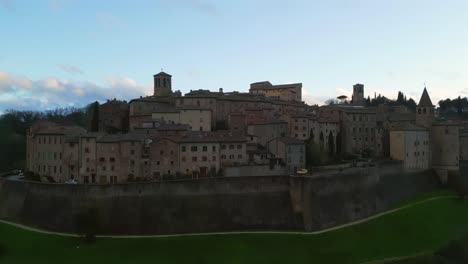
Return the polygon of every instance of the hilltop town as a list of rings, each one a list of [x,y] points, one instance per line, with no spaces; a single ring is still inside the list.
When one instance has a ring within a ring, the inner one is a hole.
[[[109,100],[95,109],[93,117],[96,125],[88,131],[81,127],[60,125],[47,121],[36,121],[27,132],[27,155],[26,167],[29,173],[60,183],[71,180],[86,184],[105,184],[228,176],[245,176],[290,175],[300,172],[310,175],[314,175],[313,167],[362,158],[369,160],[388,159],[402,161],[404,169],[434,169],[443,179],[452,170],[458,170],[459,160],[467,160],[468,136],[463,132],[464,124],[459,120],[450,120],[439,118],[425,86],[415,111],[404,105],[389,105],[384,103],[374,106],[367,106],[363,83],[354,85],[352,99],[348,102],[319,106],[312,106],[302,102],[302,83],[276,85],[267,81],[251,83],[249,93],[202,90],[193,90],[184,95],[172,89],[172,76],[164,72],[154,75],[154,95],[132,99],[128,102],[115,99]]]

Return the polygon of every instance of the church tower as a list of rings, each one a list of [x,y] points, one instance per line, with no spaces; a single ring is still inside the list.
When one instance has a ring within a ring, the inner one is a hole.
[[[168,96],[172,94],[172,90],[171,79],[172,76],[162,71],[161,72],[155,75],[154,76],[154,96]]]
[[[426,128],[430,128],[432,125],[435,115],[434,109],[435,109],[434,105],[433,105],[426,88],[425,86],[420,100],[416,110],[416,125],[421,126]]]
[[[358,106],[363,106],[364,104],[364,85],[358,83],[353,86],[352,104]]]

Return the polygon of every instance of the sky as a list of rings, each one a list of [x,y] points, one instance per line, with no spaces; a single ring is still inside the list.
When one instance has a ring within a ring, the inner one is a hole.
[[[60,0],[0,0],[0,112],[10,109],[27,110],[42,110],[71,106],[80,107],[97,100],[102,102],[114,98],[127,100],[152,93],[153,75],[163,70],[173,76],[173,90],[180,90],[184,93],[198,89],[233,91],[248,91],[250,83],[267,80],[275,84],[303,82],[303,100],[310,104],[322,104],[328,99],[343,95],[351,96],[353,83],[365,84],[365,95],[381,94],[395,99],[399,90],[418,101],[425,84],[433,101],[468,95],[468,1],[398,0],[329,0],[325,1],[299,0],[278,1],[274,0],[151,0],[146,1]]]

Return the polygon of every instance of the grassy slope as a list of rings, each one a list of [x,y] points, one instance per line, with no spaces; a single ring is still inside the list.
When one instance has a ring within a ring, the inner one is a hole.
[[[34,233],[5,225],[0,225],[0,243],[7,246],[7,255],[0,259],[0,263],[153,263],[305,263],[359,263],[365,261],[397,256],[411,255],[419,252],[435,250],[462,232],[468,231],[468,201],[462,202],[452,199],[436,200],[407,209],[358,225],[319,235],[228,235],[133,239],[99,239],[95,245],[83,245],[75,239]]]

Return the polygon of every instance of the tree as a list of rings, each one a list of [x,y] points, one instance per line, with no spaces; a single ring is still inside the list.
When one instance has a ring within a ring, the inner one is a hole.
[[[398,93],[397,100],[396,102],[400,104],[402,104],[406,101],[405,100],[403,93],[399,91]]]
[[[99,102],[95,101],[97,102],[92,103],[88,108],[87,114],[89,117],[90,122],[89,127],[89,131],[92,132],[98,132],[99,128]]]
[[[465,185],[462,177],[459,171],[449,171],[448,176],[448,183],[449,187],[455,191],[460,199],[464,199],[466,194]]]
[[[328,151],[330,156],[332,157],[335,153],[335,143],[334,141],[332,132],[330,130],[328,137],[328,142],[327,151]]]
[[[464,106],[463,107],[463,103],[461,97],[459,96],[456,102],[457,113],[460,115],[462,114]]]
[[[76,228],[76,232],[84,238],[85,242],[90,243],[95,242],[96,238],[96,234],[99,232],[100,226],[100,219],[99,212],[97,208],[91,207],[92,208],[87,208],[81,211],[76,217],[75,222]]]
[[[347,98],[349,98],[345,95],[340,95],[342,96],[338,96],[337,99],[338,99],[340,104],[348,104]]]
[[[339,104],[338,100],[335,99],[335,98],[331,98],[325,101],[326,106],[327,105],[332,105]]]
[[[314,142],[313,137],[311,137],[305,142],[306,146],[306,166],[309,168],[313,166],[321,165],[323,160],[321,152],[320,146]]]

